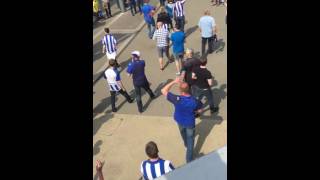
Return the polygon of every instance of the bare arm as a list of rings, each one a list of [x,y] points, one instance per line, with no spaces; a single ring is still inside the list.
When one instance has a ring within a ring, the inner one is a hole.
[[[207,79],[207,81],[210,87],[211,85],[212,87],[213,81],[212,79]]]
[[[176,79],[168,84],[163,88],[162,87],[161,92],[164,96],[168,96],[167,95],[173,85],[179,83],[180,82],[180,78],[178,76]]]
[[[122,90],[126,91],[125,87],[123,85],[122,81],[117,81],[117,82],[120,86]]]
[[[102,52],[104,55],[106,47],[104,44],[102,48]]]
[[[100,180],[104,180],[104,179],[103,175],[102,170],[103,165],[98,159],[96,163],[96,168],[99,179]]]

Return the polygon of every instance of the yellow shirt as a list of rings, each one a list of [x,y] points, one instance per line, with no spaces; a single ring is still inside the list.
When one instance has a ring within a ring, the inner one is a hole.
[[[99,3],[95,0],[93,2],[93,12],[97,13],[99,9],[98,4]]]

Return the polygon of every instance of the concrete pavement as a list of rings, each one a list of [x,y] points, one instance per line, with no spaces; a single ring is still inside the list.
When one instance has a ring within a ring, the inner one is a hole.
[[[106,162],[103,171],[107,179],[137,179],[139,176],[139,170],[140,162],[147,158],[144,153],[144,146],[149,140],[153,140],[158,144],[160,151],[160,155],[164,158],[172,161],[176,167],[185,164],[185,150],[183,147],[181,138],[175,123],[172,119],[173,106],[162,96],[150,102],[148,95],[143,95],[142,99],[145,106],[145,112],[140,115],[137,110],[136,102],[129,105],[121,95],[117,96],[116,104],[119,111],[115,114],[111,114],[110,99],[110,95],[104,79],[99,79],[93,88],[94,93],[93,98],[93,142],[94,160],[99,159]],[[198,20],[202,16],[204,9],[209,7],[218,26],[219,47],[217,47],[217,51],[208,56],[208,68],[212,73],[215,78],[216,85],[212,87],[216,104],[220,107],[220,112],[212,117],[207,110],[201,118],[197,120],[197,127],[196,131],[199,135],[196,137],[195,148],[198,155],[206,154],[222,146],[226,145],[227,117],[227,29],[224,23],[225,14],[225,10],[224,6],[216,7],[209,6],[211,2],[203,1],[187,0],[185,7],[187,23],[185,29],[188,36],[186,42],[185,47],[192,47],[198,55],[201,47],[201,36],[197,28]],[[125,68],[129,61],[131,51],[138,50],[142,53],[142,58],[146,60],[146,73],[151,84],[151,89],[160,95],[160,90],[167,81],[175,78],[175,65],[170,63],[163,72],[160,72],[159,67],[156,47],[156,43],[147,37],[147,29],[145,25],[142,30],[137,32],[135,37],[128,45],[118,57],[119,61],[124,69],[121,73],[122,80],[127,90],[130,94],[134,95],[133,90],[132,80],[126,76]],[[175,86],[172,91],[177,92]]]

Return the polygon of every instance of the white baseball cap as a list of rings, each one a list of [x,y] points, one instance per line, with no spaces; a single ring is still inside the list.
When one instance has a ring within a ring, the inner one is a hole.
[[[138,51],[134,51],[130,54],[135,55],[136,55],[140,57],[140,52]]]

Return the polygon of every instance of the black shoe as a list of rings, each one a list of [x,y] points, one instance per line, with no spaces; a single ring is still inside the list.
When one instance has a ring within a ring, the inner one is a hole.
[[[201,117],[200,116],[200,114],[199,113],[195,113],[195,118]]]
[[[127,100],[129,103],[131,103],[135,100],[134,99],[131,99]]]
[[[139,109],[139,113],[144,113],[142,112],[144,111]]]
[[[216,107],[210,110],[211,114],[212,114],[219,111],[219,107]]]
[[[115,109],[112,109],[112,112],[117,112],[117,108],[113,108]]]
[[[153,100],[156,99],[156,96],[154,95],[149,97]]]

